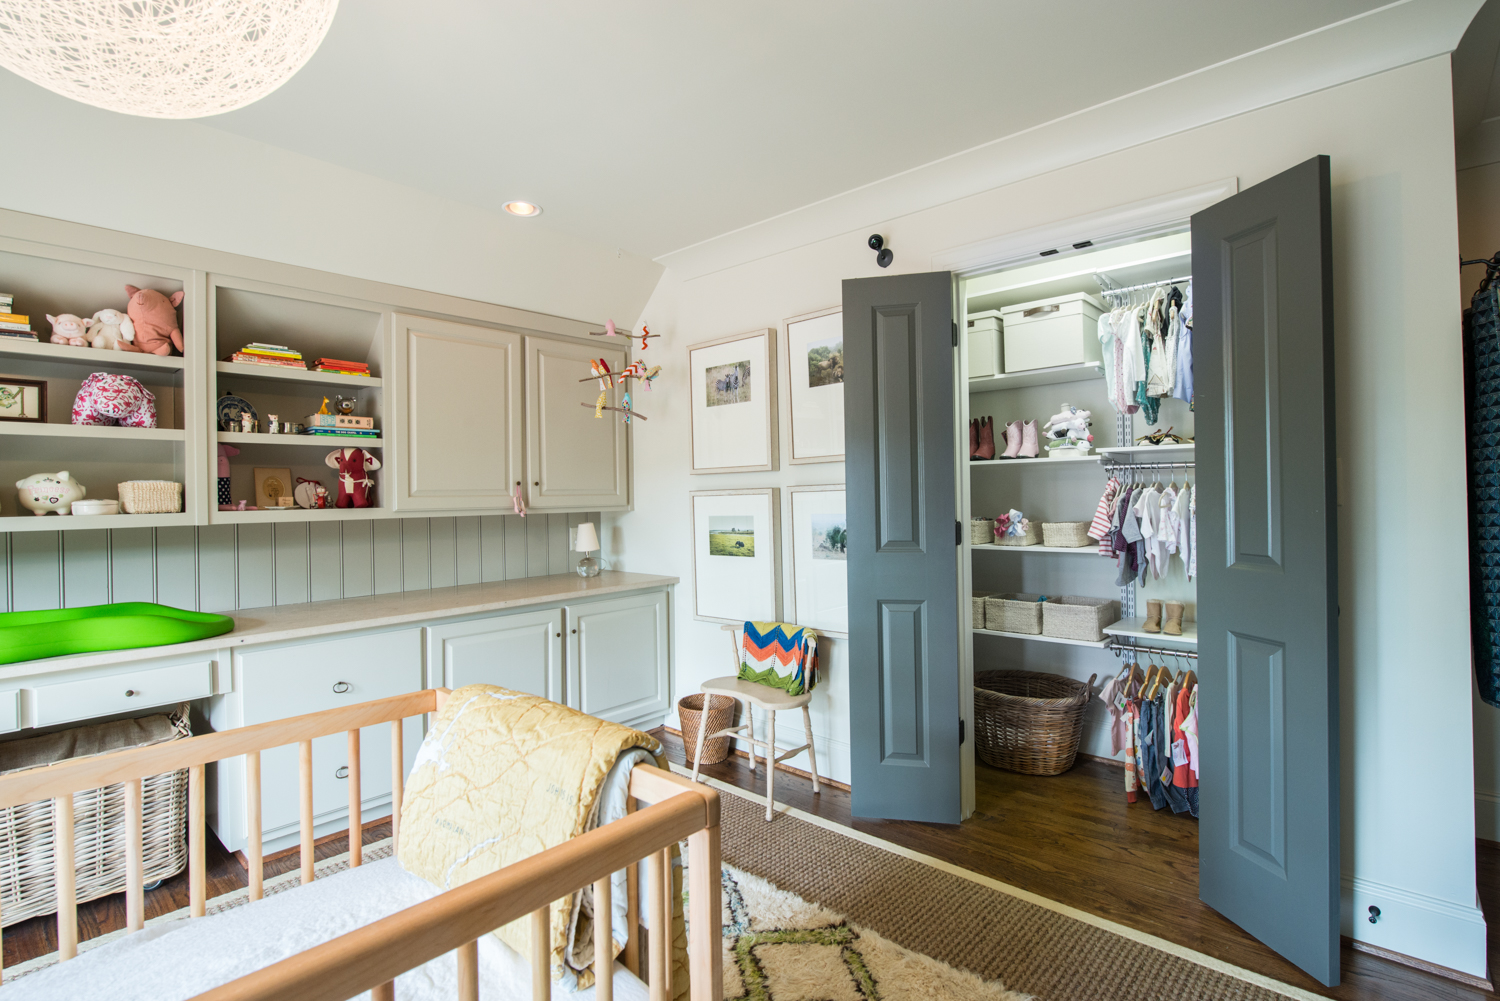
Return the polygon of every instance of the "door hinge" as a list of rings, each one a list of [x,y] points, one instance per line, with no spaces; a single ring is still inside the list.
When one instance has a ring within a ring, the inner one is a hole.
[[[958,347],[958,328],[957,328],[956,320],[951,322],[952,328],[952,343],[954,347]]]
[[[962,546],[962,523],[959,521],[955,521],[955,546]]]
[[[959,741],[960,745],[964,744],[966,738],[965,727],[965,723],[964,719],[960,718],[959,723]]]

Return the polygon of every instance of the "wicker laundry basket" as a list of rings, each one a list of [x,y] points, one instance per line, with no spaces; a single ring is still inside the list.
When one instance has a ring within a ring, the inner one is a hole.
[[[970,545],[989,545],[995,543],[994,532],[995,520],[986,518],[979,518],[970,520]]]
[[[1042,542],[1044,546],[1062,548],[1081,548],[1091,545],[1094,541],[1087,534],[1091,522],[1055,522],[1042,524]]]
[[[1041,635],[1043,622],[1041,608],[1045,597],[1039,594],[999,593],[988,596],[984,599],[985,613],[985,628],[996,631],[1032,635]]]
[[[1026,671],[992,670],[976,672],[974,683],[976,752],[983,763],[1024,774],[1051,776],[1066,772],[1074,763],[1081,736],[1084,717],[1096,676],[1091,676],[1087,684],[1058,675]]]
[[[1101,629],[1116,622],[1120,619],[1120,606],[1117,600],[1077,596],[1058,596],[1049,600],[1042,609],[1042,634],[1050,637],[1100,643],[1105,637]]]
[[[739,703],[735,698],[720,695],[710,696],[700,693],[683,697],[678,702],[678,711],[687,764],[693,765],[700,729],[710,734],[732,726]],[[713,764],[722,762],[728,757],[731,741],[729,735],[705,739],[702,757],[698,764]],[[712,699],[705,713],[705,700]]]
[[[1040,540],[1035,522],[1029,522],[1025,536],[1000,536],[993,539],[994,544],[1002,546],[1034,546],[1040,544]]]
[[[53,855],[53,803],[48,799],[0,809],[0,922],[7,926],[35,916],[53,913],[57,909]],[[150,745],[191,736],[187,704],[174,712],[83,727],[0,745],[0,764],[8,772],[43,766],[59,760]],[[122,783],[74,794],[76,862],[76,899],[81,903],[126,890],[124,796]],[[143,881],[148,883],[180,873],[187,862],[185,835],[188,777],[185,769],[143,779]]]
[[[992,592],[975,590],[972,595],[972,626],[976,629],[986,628],[985,599],[990,596]]]
[[[183,485],[179,482],[155,480],[121,481],[117,486],[122,510],[128,514],[179,513],[182,509]]]

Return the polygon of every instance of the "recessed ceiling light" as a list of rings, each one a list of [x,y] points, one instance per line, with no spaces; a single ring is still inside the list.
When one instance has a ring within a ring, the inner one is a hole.
[[[527,217],[539,215],[541,211],[540,207],[532,203],[524,201],[511,201],[504,204],[504,209],[509,213],[518,216]]]

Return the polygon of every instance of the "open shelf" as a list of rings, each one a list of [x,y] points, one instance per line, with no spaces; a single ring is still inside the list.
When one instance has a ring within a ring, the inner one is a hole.
[[[977,628],[972,629],[974,635],[994,636],[1020,640],[1102,649],[1107,648],[1111,643],[1108,639],[1099,642],[1074,640],[1038,634],[1020,634]]]
[[[169,514],[68,515],[62,516],[50,514],[44,516],[26,515],[0,517],[0,532],[78,530],[96,529],[101,530],[110,529],[187,526],[194,524],[191,514],[180,512]]]
[[[1192,461],[1195,453],[1195,445],[1191,443],[1183,444],[1140,445],[1100,448],[1095,451],[1105,456],[1133,461],[1149,462],[1160,456],[1163,461]]]
[[[1091,362],[1079,364],[969,379],[968,390],[970,394],[1083,381],[1103,378],[1103,365]]]
[[[293,382],[332,386],[349,386],[367,388],[378,388],[383,385],[380,377],[350,376],[304,369],[237,363],[220,361],[216,363],[216,373],[242,378],[284,382]]]
[[[1099,552],[1098,544],[1081,547],[1051,547],[1043,545],[1027,546],[1004,546],[993,544],[973,544],[970,548],[974,550],[997,551],[1005,551],[1023,553],[1055,553],[1089,555],[1097,556]]]
[[[307,446],[327,448],[352,447],[370,449],[383,447],[383,437],[367,438],[304,435],[296,434],[276,434],[233,432],[218,432],[217,441],[225,444],[279,446]]]
[[[142,428],[4,421],[0,423],[0,436],[42,437],[80,439],[104,439],[146,441],[185,441],[184,429],[160,428]]]
[[[1051,466],[1065,467],[1077,464],[1096,463],[1101,461],[1096,453],[1081,457],[1068,459],[1053,458],[1049,456],[1041,456],[1034,458],[997,459],[987,460],[968,460],[971,470],[982,467],[1007,467],[1042,463]]]
[[[389,517],[387,509],[377,506],[364,508],[342,508],[308,509],[297,507],[277,510],[263,509],[248,511],[224,511],[216,509],[210,512],[211,522],[219,524],[248,524],[283,521],[308,522],[328,522],[366,520]],[[330,491],[330,503],[337,497],[336,492]]]
[[[1183,632],[1181,636],[1173,636],[1162,632],[1150,633],[1143,630],[1145,618],[1138,618],[1123,619],[1103,630],[1108,635],[1117,637],[1148,640],[1154,643],[1176,644],[1197,647],[1197,634],[1196,621],[1184,621]]]
[[[10,338],[0,338],[0,357],[35,359],[63,363],[74,363],[96,368],[101,366],[111,368],[166,370],[183,370],[186,360],[179,356],[160,356],[151,354],[59,345],[44,341],[34,342]]]

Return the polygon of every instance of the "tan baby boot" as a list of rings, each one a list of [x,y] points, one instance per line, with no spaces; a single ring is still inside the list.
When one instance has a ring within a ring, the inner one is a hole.
[[[1180,636],[1183,632],[1183,618],[1185,611],[1184,603],[1168,601],[1165,605],[1166,620],[1161,630],[1167,635]]]
[[[1147,600],[1147,615],[1142,629],[1148,633],[1160,633],[1162,626],[1163,603],[1159,600]]]

